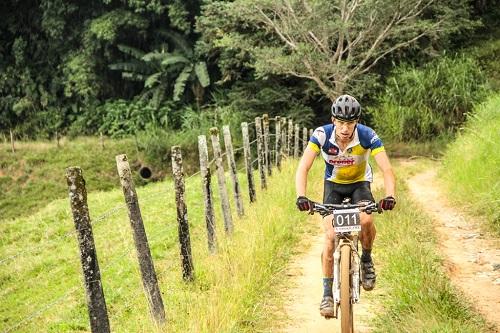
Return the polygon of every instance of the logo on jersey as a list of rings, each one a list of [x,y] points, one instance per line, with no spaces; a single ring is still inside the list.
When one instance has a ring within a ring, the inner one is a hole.
[[[347,153],[351,154],[349,153],[352,153],[353,149],[352,147],[348,149],[347,152]]]
[[[330,147],[328,150],[328,154],[331,155],[338,155],[339,151],[340,150],[336,147]]]
[[[350,166],[355,164],[355,159],[352,157],[340,157],[338,158],[329,160],[329,163],[334,165],[335,166],[340,166],[338,167],[345,166]]]
[[[374,131],[372,131],[372,133],[373,137],[371,138],[370,143],[372,144],[378,140],[380,140],[377,134],[376,135]]]

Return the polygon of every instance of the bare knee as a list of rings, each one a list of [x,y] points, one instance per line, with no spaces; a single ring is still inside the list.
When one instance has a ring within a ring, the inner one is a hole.
[[[373,216],[368,214],[362,213],[360,217],[361,217],[361,227],[364,229],[369,228],[367,229],[372,229],[374,225],[374,220]]]

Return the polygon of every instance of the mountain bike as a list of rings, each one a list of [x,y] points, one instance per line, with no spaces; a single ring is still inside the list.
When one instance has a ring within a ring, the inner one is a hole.
[[[332,223],[335,233],[335,243],[333,257],[333,265],[334,283],[332,288],[334,303],[334,318],[338,319],[340,306],[341,333],[350,333],[354,332],[353,318],[353,304],[358,303],[360,299],[361,267],[360,256],[358,252],[358,248],[359,232],[361,231],[360,216],[360,212],[364,212],[368,214],[375,212],[381,213],[382,211],[378,204],[373,202],[356,204],[350,204],[347,198],[342,204],[323,204],[312,202],[311,213],[317,212],[324,217],[333,214],[333,219]]]

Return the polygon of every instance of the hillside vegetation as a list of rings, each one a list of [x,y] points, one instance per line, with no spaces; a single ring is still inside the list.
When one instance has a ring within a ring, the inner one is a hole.
[[[473,114],[469,114],[467,122],[455,141],[450,144],[444,157],[441,175],[445,181],[450,196],[457,204],[473,213],[484,217],[495,232],[500,235],[500,213],[498,209],[500,201],[500,155],[497,147],[500,140],[500,93],[491,97],[484,103],[478,106]]]

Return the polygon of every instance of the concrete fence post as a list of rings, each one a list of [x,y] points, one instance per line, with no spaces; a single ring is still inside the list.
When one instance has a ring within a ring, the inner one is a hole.
[[[10,129],[10,133],[11,149],[12,153],[15,153],[16,152],[15,148],[15,144],[14,135],[12,129]]]
[[[300,128],[298,124],[295,124],[294,131],[294,157],[296,160],[299,156],[299,148]]]
[[[164,306],[160,290],[158,285],[157,276],[155,270],[145,229],[135,188],[131,175],[131,171],[127,156],[123,154],[116,157],[117,168],[128,211],[130,223],[132,230],[144,288],[147,294],[147,297],[152,315],[157,324],[163,324],[165,321],[165,313]]]
[[[210,253],[215,254],[216,250],[215,217],[213,203],[213,199],[211,183],[211,174],[209,166],[208,157],[208,150],[206,136],[201,134],[198,138],[198,144],[200,164],[200,170],[204,197],[205,215],[206,224],[207,232],[208,248]]]
[[[218,129],[214,127],[210,129],[211,138],[212,144],[215,160],[219,190],[224,221],[224,225],[226,233],[232,234],[233,230],[233,222],[230,207],[225,178],[225,176],[222,159],[222,155],[219,140],[219,133]]]
[[[266,189],[267,187],[265,167],[264,146],[264,140],[262,130],[261,118],[256,116],[255,121],[255,125],[257,136],[257,147],[258,163],[258,167],[260,176],[261,184],[261,189]]]
[[[293,133],[294,131],[293,120],[291,119],[288,120],[287,143],[287,156],[292,156],[293,154],[293,138],[294,140]]]
[[[226,152],[227,161],[233,185],[233,194],[236,202],[237,212],[240,217],[244,215],[244,210],[243,203],[241,195],[241,190],[238,178],[236,164],[234,156],[234,152],[233,148],[231,135],[229,126],[225,125],[227,126],[223,126],[223,133]]]
[[[244,121],[241,125],[242,131],[244,154],[245,165],[248,183],[249,195],[250,202],[256,202],[256,193],[254,180],[253,175],[253,170],[250,144],[248,128],[248,123]]]
[[[272,174],[272,166],[271,159],[270,146],[269,125],[269,118],[268,114],[264,114],[262,118],[263,125],[264,147],[265,165],[268,175],[271,176]]]
[[[105,299],[103,291],[99,266],[95,246],[87,201],[87,194],[81,168],[77,167],[71,167],[66,170],[66,175],[71,209],[76,230],[80,252],[80,259],[82,267],[84,284],[86,293],[87,306],[90,322],[91,332],[96,333],[106,333],[110,332],[110,328]]]
[[[172,169],[173,173],[175,190],[177,212],[178,230],[183,278],[186,281],[194,281],[194,269],[191,250],[189,226],[187,216],[187,207],[185,201],[185,186],[181,150],[179,146],[172,146],[171,151]]]
[[[302,133],[302,140],[303,144],[302,148],[302,153],[304,152],[308,144],[309,139],[308,135],[308,131],[307,128],[304,127]]]
[[[281,172],[281,160],[282,156],[281,155],[282,143],[281,122],[281,117],[277,116],[275,119],[275,152],[276,150],[275,159],[276,166]]]

